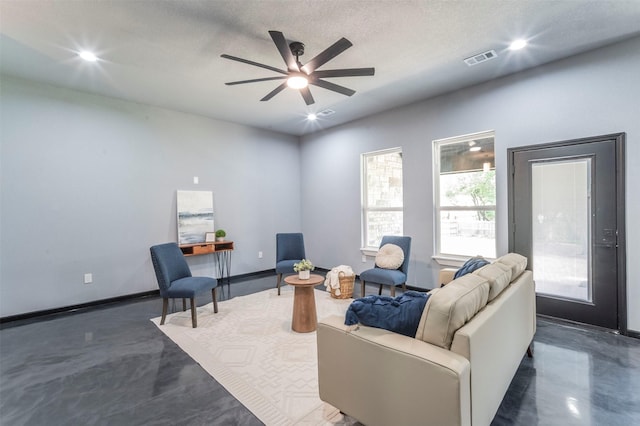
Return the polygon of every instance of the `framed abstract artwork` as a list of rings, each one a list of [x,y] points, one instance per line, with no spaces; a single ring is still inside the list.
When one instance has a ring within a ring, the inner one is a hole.
[[[206,241],[206,234],[214,231],[213,193],[210,191],[187,191],[177,190],[177,212],[178,234],[178,242],[180,245],[201,243]]]

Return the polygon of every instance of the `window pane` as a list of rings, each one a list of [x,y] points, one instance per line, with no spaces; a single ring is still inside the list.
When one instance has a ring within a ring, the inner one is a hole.
[[[495,206],[495,170],[479,171],[444,174],[440,174],[440,206]]]
[[[383,207],[402,207],[403,203],[402,172],[402,160],[401,153],[396,152],[374,155],[366,157],[367,185],[367,193],[368,208]]]
[[[589,269],[590,262],[591,208],[590,201],[591,159],[581,159],[539,163],[532,165],[532,221],[533,251],[533,271],[537,292],[564,298],[592,301],[592,293]]]
[[[450,143],[442,143],[440,146],[440,173],[453,173],[483,170],[487,168],[491,169],[495,167],[494,156],[494,139],[492,135],[491,137],[472,139],[466,139],[461,141]]]
[[[403,231],[403,215],[402,211],[396,211],[374,212],[370,211],[366,213],[366,232],[367,236],[366,247],[378,247],[383,235],[402,235]]]
[[[434,202],[436,210],[436,229],[440,230],[436,237],[436,255],[448,255],[465,257],[480,255],[486,257],[495,257],[496,253],[495,231],[496,191],[494,146],[494,134],[491,131],[434,141],[434,179],[437,184]]]
[[[495,223],[493,219],[495,215],[494,211],[472,211],[442,211],[440,215],[440,254],[446,254],[472,256],[480,255],[493,258],[496,254],[495,245]],[[492,220],[485,220],[481,218],[487,216],[491,216]]]

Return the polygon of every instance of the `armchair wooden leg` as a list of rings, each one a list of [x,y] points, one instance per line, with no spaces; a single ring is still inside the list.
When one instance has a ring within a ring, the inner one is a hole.
[[[360,297],[365,297],[365,281],[361,280],[361,292]]]
[[[378,295],[381,295],[382,291],[382,287],[383,287],[381,283],[379,286],[379,290]]]
[[[403,283],[402,286],[403,292],[406,292],[407,291],[406,287],[406,283]]]
[[[182,298],[183,311],[186,311],[186,299],[184,298]]]
[[[190,299],[191,303],[191,311],[192,323],[192,327],[195,328],[197,327],[197,314],[196,310],[195,297],[193,297]]]
[[[282,276],[281,272],[280,274],[277,274],[277,287],[278,297],[280,294],[280,288]]]
[[[217,296],[217,288],[213,288],[212,291],[212,296],[214,309],[214,313],[218,313]]]
[[[530,344],[527,349],[527,356],[530,358],[534,357],[533,356],[532,344]]]
[[[395,285],[391,285],[390,292],[391,297],[395,297]]]
[[[160,325],[164,325],[168,307],[168,298],[163,298],[163,302],[162,315]]]

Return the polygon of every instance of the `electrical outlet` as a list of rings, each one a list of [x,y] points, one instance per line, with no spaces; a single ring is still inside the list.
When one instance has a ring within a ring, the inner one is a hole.
[[[263,258],[263,253],[264,252],[260,251],[258,253],[258,258],[261,259]]]
[[[194,184],[199,184],[199,178],[196,176],[194,176],[193,181]]]
[[[88,284],[92,283],[93,279],[92,277],[92,273],[88,273],[84,274],[84,284]]]

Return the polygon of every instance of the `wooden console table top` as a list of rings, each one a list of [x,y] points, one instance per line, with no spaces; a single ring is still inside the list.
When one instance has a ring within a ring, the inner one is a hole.
[[[234,250],[234,245],[233,241],[228,241],[224,241],[208,242],[197,243],[193,244],[183,244],[179,246],[184,256],[188,256],[201,255],[213,253],[223,251],[229,251]]]

